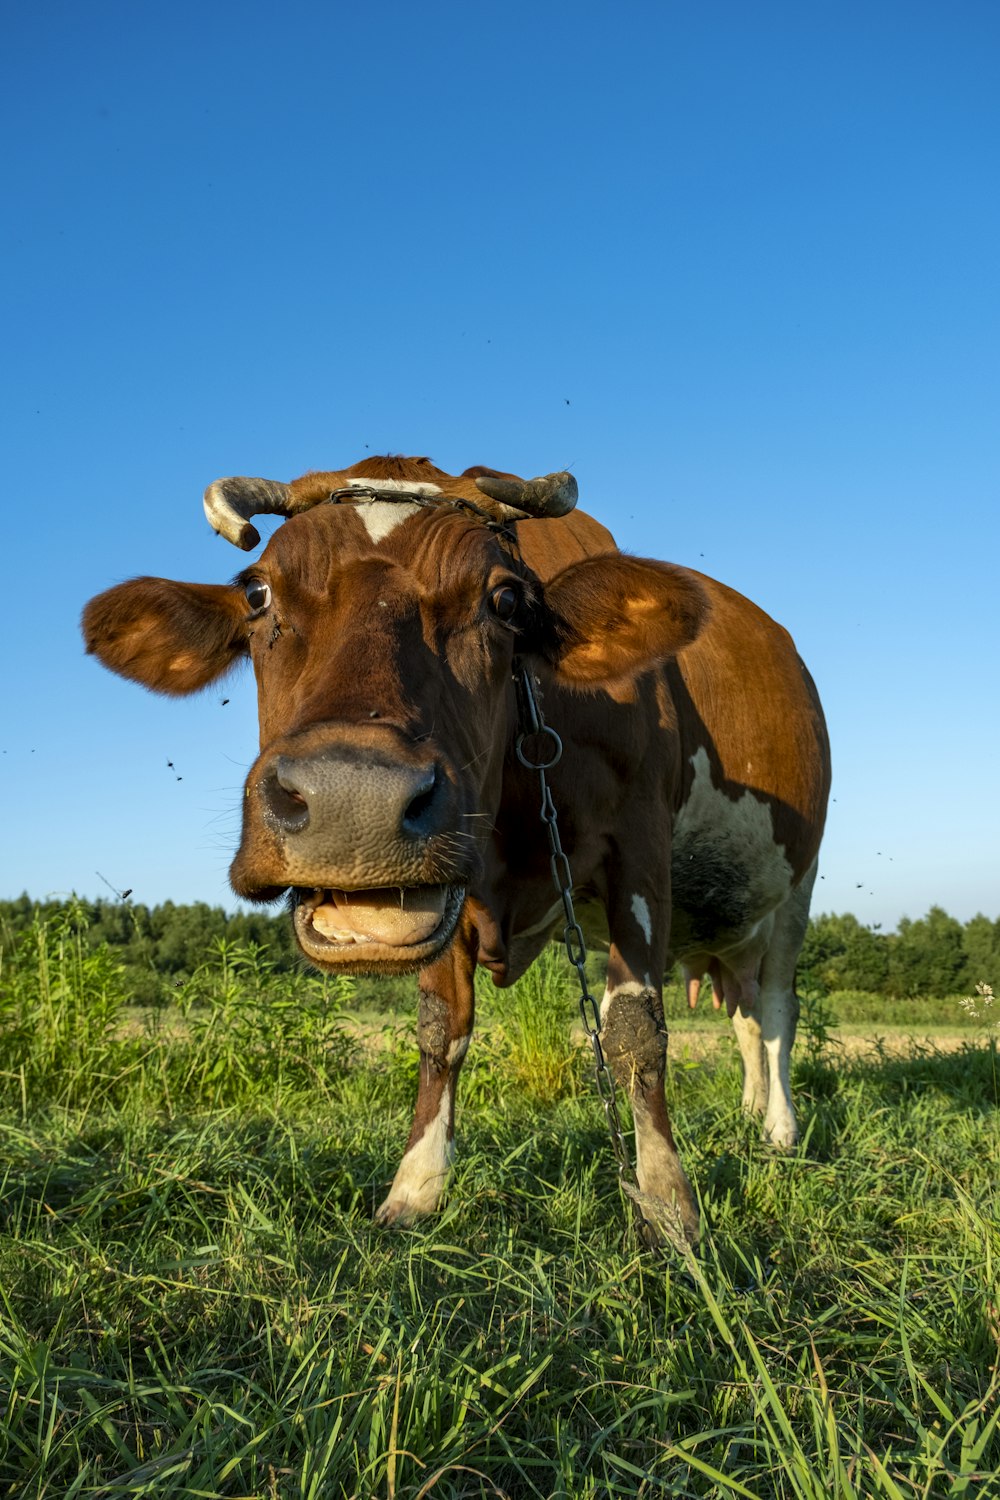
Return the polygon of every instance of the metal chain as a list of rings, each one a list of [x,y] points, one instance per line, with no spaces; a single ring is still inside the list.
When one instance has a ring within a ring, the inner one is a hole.
[[[556,810],[546,775],[561,759],[563,747],[558,733],[544,721],[529,670],[518,660],[513,668],[519,728],[515,746],[517,758],[524,767],[538,774],[541,797],[540,817],[547,830],[553,885],[561,900],[565,921],[563,941],[569,960],[577,975],[580,989],[579,1010],[585,1032],[593,1049],[597,1092],[603,1106],[622,1189],[632,1211],[638,1236],[645,1245],[653,1245],[657,1238],[639,1203],[641,1192],[620,1121],[614,1077],[606,1061],[600,1039],[601,1018],[598,1005],[590,990],[585,969],[587,953],[583,931],[575,914],[570,864],[560,840]],[[525,750],[525,741],[535,736],[550,745],[547,756],[539,749],[535,758]]]

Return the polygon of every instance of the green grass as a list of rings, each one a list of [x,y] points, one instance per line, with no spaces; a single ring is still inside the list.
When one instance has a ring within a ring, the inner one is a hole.
[[[381,1048],[361,1046],[341,1013],[354,1002],[346,987],[270,973],[261,954],[226,949],[179,994],[179,1012],[142,1031],[121,1022],[129,998],[108,952],[87,953],[69,923],[31,933],[0,978],[0,1495],[120,1497],[558,1496],[841,1497],[981,1497],[1000,1493],[997,1167],[1000,1162],[995,1050],[975,1031],[947,1054],[923,1042],[904,1052],[841,1057],[822,1015],[810,1023],[794,1079],[806,1141],[791,1157],[767,1152],[739,1112],[739,1079],[726,1054],[670,1069],[669,1101],[689,1170],[703,1193],[706,1237],[696,1256],[656,1262],[631,1244],[585,1053],[566,1042],[575,1002],[556,966],[513,994],[483,997],[487,1024],[472,1048],[460,1091],[460,1152],[454,1187],[443,1214],[408,1232],[376,1231],[370,1216],[397,1164],[413,1106],[414,1050],[394,1033]],[[526,1072],[548,1058],[545,1087],[524,1088]]]

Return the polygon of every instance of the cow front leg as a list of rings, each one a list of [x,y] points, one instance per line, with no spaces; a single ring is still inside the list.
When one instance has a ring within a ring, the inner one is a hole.
[[[681,1164],[673,1136],[664,1093],[667,1033],[664,1021],[661,984],[664,945],[654,938],[647,903],[635,897],[623,921],[613,921],[606,988],[601,1007],[603,1051],[619,1086],[629,1095],[635,1125],[636,1173],[643,1197],[642,1210],[661,1241],[676,1243],[680,1237],[693,1245],[699,1236],[699,1216],[692,1188]],[[622,934],[620,929],[629,921],[639,932]]]
[[[474,1020],[474,957],[460,936],[443,958],[421,971],[417,1034],[420,1057],[419,1083],[414,1118],[407,1146],[389,1192],[375,1216],[384,1225],[407,1223],[438,1208],[446,1186],[454,1153],[454,1103],[457,1078],[468,1047]]]

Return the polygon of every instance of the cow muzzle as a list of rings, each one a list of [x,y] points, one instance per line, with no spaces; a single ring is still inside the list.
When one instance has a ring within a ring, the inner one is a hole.
[[[403,760],[389,746],[328,744],[301,754],[292,747],[261,758],[247,783],[242,842],[230,873],[235,891],[251,899],[269,899],[291,888],[296,936],[305,956],[322,967],[354,972],[404,972],[421,966],[446,948],[455,931],[476,856],[470,839],[458,833],[458,793],[439,762]]]

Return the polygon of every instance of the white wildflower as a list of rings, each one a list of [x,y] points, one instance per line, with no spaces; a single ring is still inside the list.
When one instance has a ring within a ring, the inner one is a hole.
[[[989,1030],[1000,1030],[1000,1021],[993,1020],[990,1011],[994,1001],[993,987],[989,983],[984,982],[975,984],[976,995],[962,999],[958,1002],[973,1021],[980,1022]]]

